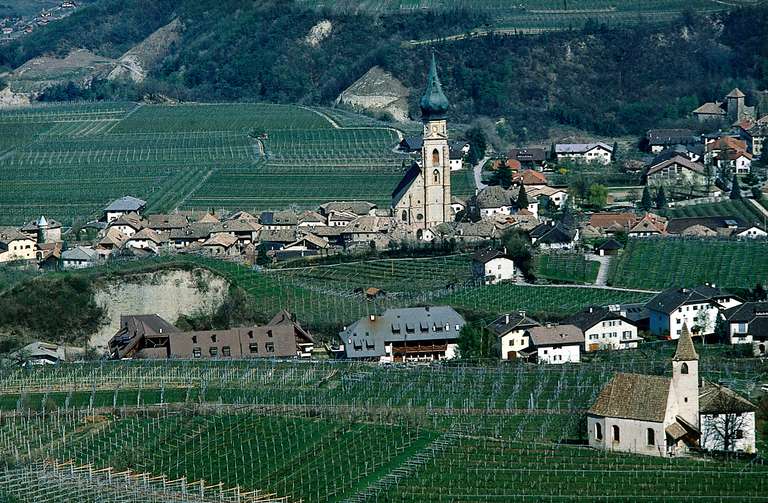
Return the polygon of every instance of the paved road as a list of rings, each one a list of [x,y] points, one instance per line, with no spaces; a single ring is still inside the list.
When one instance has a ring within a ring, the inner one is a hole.
[[[600,266],[597,277],[595,282],[595,286],[606,286],[608,278],[612,257],[608,256],[601,256],[594,254],[587,253],[585,256],[587,260],[600,262]]]
[[[768,211],[764,206],[754,199],[751,198],[746,200],[750,201],[749,202],[763,214],[764,218],[768,218]]]
[[[491,157],[487,156],[482,159],[475,165],[473,169],[474,173],[475,184],[478,190],[482,190],[488,186],[482,182],[482,169],[485,164]]]

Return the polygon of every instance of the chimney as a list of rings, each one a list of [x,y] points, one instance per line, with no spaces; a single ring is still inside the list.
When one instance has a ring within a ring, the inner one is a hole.
[[[370,321],[373,321],[371,322],[375,321],[376,317],[374,314],[371,314],[370,317]]]
[[[160,335],[161,334],[163,333],[163,329],[161,327],[159,330]]]
[[[510,316],[511,315],[507,314],[505,316],[505,324],[509,324],[510,322]]]
[[[503,249],[503,254],[506,255],[507,255],[507,249],[506,245]]]
[[[594,309],[594,308],[590,306],[589,309],[589,313],[593,313]]]
[[[546,327],[551,329],[553,326],[554,325],[550,322],[547,322],[546,325]]]
[[[519,311],[519,315],[524,318],[526,315],[526,311]]]

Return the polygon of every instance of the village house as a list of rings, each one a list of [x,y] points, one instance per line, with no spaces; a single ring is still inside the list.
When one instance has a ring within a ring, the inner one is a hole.
[[[36,256],[36,240],[31,238],[18,230],[14,228],[4,228],[0,227],[0,263],[24,260],[35,260]]]
[[[241,247],[252,243],[258,242],[259,238],[259,233],[263,226],[254,220],[224,220],[211,226],[210,233],[211,237],[222,235],[228,235],[235,238],[236,241]]]
[[[589,225],[598,230],[603,234],[610,235],[623,232],[626,233],[637,224],[638,218],[636,214],[631,212],[615,213],[607,213],[599,212],[590,215]]]
[[[498,337],[497,344],[500,354],[501,360],[514,360],[525,356],[520,354],[531,346],[529,330],[534,327],[539,326],[538,322],[526,316],[525,310],[520,312],[502,315],[486,327]]]
[[[283,248],[287,245],[296,241],[297,235],[296,230],[292,228],[286,228],[277,230],[273,229],[262,230],[260,234],[260,244],[268,250],[279,250]]]
[[[106,256],[117,250],[120,250],[124,245],[128,238],[127,236],[115,228],[109,228],[97,243],[95,248],[100,255]]]
[[[730,344],[752,344],[757,343],[758,345],[758,354],[766,354],[766,343],[768,340],[768,302],[747,302],[727,309],[722,312],[724,319],[728,326],[728,337]]]
[[[728,237],[754,239],[761,238],[768,236],[765,230],[758,226],[745,221],[739,217],[727,216],[713,216],[711,217],[697,217],[673,218],[669,220],[666,229],[667,233],[671,235],[705,237]]]
[[[557,188],[544,185],[538,185],[530,186],[526,185],[525,188],[528,201],[534,201],[538,202],[538,206],[542,206],[546,208],[546,206],[551,204],[556,210],[561,210],[564,206],[568,198],[568,193],[567,188]]]
[[[345,227],[358,218],[358,215],[354,213],[346,211],[332,211],[329,215],[327,221],[327,225],[333,227]]]
[[[143,221],[139,214],[134,212],[130,212],[121,215],[108,222],[107,229],[115,228],[123,234],[129,237],[142,230],[145,226]]]
[[[174,229],[169,234],[169,243],[177,250],[184,250],[195,244],[200,245],[210,237],[211,230],[216,223],[193,222],[183,229]]]
[[[472,257],[472,263],[473,277],[487,285],[497,284],[503,281],[514,280],[516,273],[515,263],[503,251],[492,249],[487,249],[475,253]]]
[[[619,254],[622,249],[624,249],[624,245],[614,239],[608,239],[595,247],[595,251],[598,256],[614,256]]]
[[[507,158],[518,161],[522,167],[529,168],[536,168],[541,169],[545,167],[547,162],[547,151],[543,148],[522,148],[524,149],[513,148],[508,153]]]
[[[693,333],[699,335],[710,335],[714,333],[715,321],[719,312],[739,305],[743,302],[736,296],[713,285],[706,284],[691,288],[673,288],[662,291],[648,301],[646,305],[650,316],[650,330],[651,334],[671,339],[678,339],[682,333],[683,326],[691,327]]]
[[[457,171],[463,169],[463,162],[465,154],[462,148],[457,148],[452,145],[449,149],[449,163],[451,171]]]
[[[298,224],[298,217],[292,210],[283,210],[281,211],[268,211],[262,212],[259,219],[263,229],[271,231],[280,230],[286,230],[295,228]]]
[[[163,232],[169,232],[183,229],[189,225],[189,220],[185,214],[171,213],[173,214],[151,214],[147,215],[144,221],[144,225],[148,228],[158,233]]]
[[[23,366],[56,364],[67,360],[66,348],[61,345],[37,341],[26,345],[8,356],[13,360],[22,363]]]
[[[636,324],[626,317],[626,313],[621,311],[619,306],[602,307],[596,306],[590,306],[578,313],[567,318],[563,322],[577,327],[584,333],[584,350],[589,352],[608,349],[613,350],[637,348],[642,339],[638,334],[638,328]]]
[[[349,213],[358,216],[375,216],[376,214],[377,205],[366,201],[333,201],[319,205],[319,213],[328,219],[332,213]]]
[[[130,196],[126,196],[112,202],[103,210],[105,220],[108,223],[130,213],[135,213],[139,216],[146,207],[146,201]]]
[[[71,249],[65,250],[61,253],[61,264],[63,269],[81,269],[95,266],[99,263],[100,257],[99,252],[93,248],[82,246],[77,246]]]
[[[39,219],[32,221],[21,227],[20,231],[32,239],[36,240],[37,244],[44,243],[53,243],[62,241],[62,224],[52,219],[47,219],[42,215]]]
[[[124,244],[124,248],[131,249],[145,250],[156,254],[165,246],[169,244],[169,233],[158,233],[147,228],[140,231],[129,236]]]
[[[578,229],[572,229],[560,222],[551,221],[539,224],[528,233],[532,243],[542,249],[552,250],[573,249],[579,238],[579,233]]]
[[[705,153],[705,145],[701,143],[690,145],[677,145],[664,149],[656,155],[650,163],[650,166],[656,165],[678,156],[684,157],[693,162],[703,161]]]
[[[585,163],[590,163],[609,164],[613,156],[613,148],[607,144],[598,142],[599,143],[569,144],[555,144],[555,152],[558,162],[571,161]]]
[[[227,233],[219,233],[217,234],[213,234],[205,241],[200,245],[201,249],[209,255],[221,257],[230,257],[239,255],[238,242],[238,238],[231,234]]]
[[[747,142],[731,136],[719,136],[721,137],[707,143],[705,147],[705,164],[717,167],[721,173],[731,174],[748,174],[751,169],[752,155],[747,150]]]
[[[659,153],[668,148],[678,145],[692,145],[698,142],[698,140],[691,129],[651,129],[646,134],[646,138],[650,152],[655,154]]]
[[[681,186],[685,187],[689,186],[702,187],[707,184],[707,177],[704,165],[691,161],[686,157],[680,155],[676,155],[672,158],[653,165],[649,166],[645,174],[646,181],[647,185],[655,187],[664,186]]]
[[[305,227],[312,227],[327,226],[327,218],[315,211],[307,210],[298,215],[298,227],[302,228]]]
[[[232,328],[234,329],[184,332],[157,315],[143,315],[121,316],[120,329],[109,341],[109,352],[113,359],[133,358],[138,359],[259,358],[309,358],[314,348],[314,339],[287,311],[280,311],[267,325]]]
[[[522,353],[527,354],[530,361],[537,363],[554,364],[579,363],[581,350],[584,344],[584,335],[581,329],[571,324],[547,324],[531,327],[528,331],[530,342],[530,347]]]
[[[656,237],[666,235],[668,222],[667,218],[655,214],[650,212],[648,212],[629,229],[628,234],[629,237]]]
[[[754,406],[726,388],[699,380],[699,360],[688,329],[684,325],[672,363],[672,377],[621,373],[617,373],[602,390],[587,414],[587,432],[590,447],[601,449],[665,457],[684,455],[691,449],[699,447],[710,450],[726,450],[724,444],[731,444],[727,450],[734,451],[754,452],[754,419],[741,414],[754,412]],[[740,426],[725,434],[722,426],[732,420]]]
[[[329,254],[331,247],[329,243],[326,239],[310,233],[300,236],[295,242],[286,245],[280,250],[277,251],[275,256],[281,260],[291,258],[311,256],[323,256]]]
[[[513,187],[518,187],[523,184],[527,188],[537,188],[547,186],[548,181],[546,177],[543,173],[530,169],[526,169],[513,175],[512,180]]]
[[[752,154],[754,158],[760,158],[766,145],[766,140],[768,137],[768,115],[766,115],[758,122],[742,128],[741,135],[747,143],[748,151]]]
[[[475,197],[475,202],[479,210],[481,217],[489,217],[498,214],[508,215],[514,212],[516,206],[510,191],[506,190],[500,186],[490,186],[481,190]]]
[[[459,334],[465,323],[465,319],[449,306],[433,306],[427,307],[388,309],[381,315],[372,315],[362,318],[340,332],[341,348],[346,358],[382,362],[423,362],[455,358],[457,351]]]

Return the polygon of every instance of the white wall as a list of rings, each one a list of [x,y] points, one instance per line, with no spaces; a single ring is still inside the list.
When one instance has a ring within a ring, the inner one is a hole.
[[[742,324],[731,322],[729,325],[729,334],[730,344],[745,344],[753,342],[753,335],[749,331],[749,323],[742,323]],[[747,334],[746,336],[736,337],[736,334]]]
[[[485,284],[497,284],[502,281],[514,279],[515,275],[515,267],[513,261],[507,258],[499,257],[486,262],[484,266],[484,272]]]
[[[666,438],[663,423],[621,418],[601,417],[588,416],[587,421],[589,443],[590,447],[626,452],[659,456],[666,456]],[[619,442],[614,442],[613,437],[613,426],[617,426],[619,430]],[[648,428],[654,431],[653,445],[648,443]],[[598,439],[596,433],[596,424],[601,426],[602,438]]]
[[[576,363],[580,362],[580,344],[572,344],[574,345],[552,346],[542,346],[537,348],[537,355],[539,363],[553,364]]]
[[[509,332],[500,337],[500,351],[502,360],[511,360],[509,353],[512,352],[517,353],[529,347],[530,343],[530,338],[527,334],[527,330],[517,329]]]
[[[623,320],[608,320],[600,322],[585,332],[585,351],[596,350],[591,348],[596,344],[600,346],[596,349],[621,349],[636,348],[638,345],[638,334],[637,327]]]
[[[651,332],[656,335],[661,335],[668,326],[670,338],[674,340],[679,339],[684,323],[691,331],[694,326],[698,326],[697,317],[702,310],[706,311],[707,321],[707,326],[703,333],[707,335],[714,333],[715,318],[718,312],[717,308],[708,303],[702,303],[698,304],[690,304],[681,306],[669,315],[667,320],[668,324],[662,318],[666,316],[662,313],[657,313],[651,310]]]
[[[701,447],[707,450],[722,451],[724,447],[723,440],[720,435],[716,433],[716,428],[718,424],[722,426],[723,416],[702,414],[700,417],[701,430],[702,434],[701,439]],[[755,412],[750,412],[741,414],[741,418],[736,420],[741,422],[740,427],[744,437],[740,439],[734,439],[736,451],[741,451],[751,453],[756,451],[755,438]]]

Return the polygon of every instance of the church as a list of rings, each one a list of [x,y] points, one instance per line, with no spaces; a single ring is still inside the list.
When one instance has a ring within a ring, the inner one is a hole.
[[[454,219],[451,204],[450,160],[446,116],[449,106],[449,102],[443,91],[437,72],[436,60],[433,54],[426,89],[420,101],[423,125],[423,144],[421,154],[421,165],[414,163],[404,176],[392,194],[392,208],[394,217],[402,224],[414,232],[417,239],[421,239],[425,230]]]
[[[692,450],[755,452],[755,406],[726,387],[699,379],[699,358],[685,323],[672,362],[672,377],[622,373],[616,374],[601,391],[592,407],[587,411],[587,422],[589,445],[595,448],[666,457],[685,455]]]

